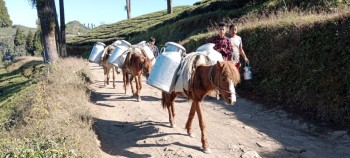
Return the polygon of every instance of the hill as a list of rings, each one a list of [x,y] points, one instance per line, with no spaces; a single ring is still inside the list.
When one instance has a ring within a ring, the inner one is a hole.
[[[66,34],[67,38],[69,38],[77,35],[81,35],[90,30],[90,29],[86,27],[78,21],[71,21],[66,24]]]
[[[13,25],[12,27],[2,28],[0,30],[0,54],[1,58],[2,56],[5,52],[9,50],[12,52],[13,52],[14,45],[13,40],[14,42],[14,36],[16,33],[17,28],[20,28],[27,37],[29,31],[31,31],[34,33],[35,33],[37,29],[36,28],[32,28],[20,25]],[[24,45],[23,48],[21,49],[24,49]]]

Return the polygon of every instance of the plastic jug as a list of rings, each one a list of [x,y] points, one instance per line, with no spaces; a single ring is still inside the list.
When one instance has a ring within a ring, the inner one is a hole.
[[[243,68],[244,72],[243,74],[244,76],[244,80],[251,80],[253,78],[252,75],[251,66],[250,68],[249,63],[245,63],[245,67]]]

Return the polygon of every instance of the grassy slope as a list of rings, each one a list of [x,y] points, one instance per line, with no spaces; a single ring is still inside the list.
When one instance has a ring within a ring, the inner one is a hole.
[[[42,61],[35,59],[28,60],[28,57],[22,57],[11,66],[7,67],[7,71],[1,70],[0,76],[1,80],[0,84],[3,94],[1,94],[0,105],[0,157],[98,157],[97,146],[94,133],[91,131],[92,119],[87,108],[89,97],[86,93],[87,87],[85,80],[88,75],[87,64],[81,59],[67,58],[49,66],[42,65]]]
[[[28,57],[29,58],[21,58],[17,59],[16,63],[8,65],[6,67],[2,65],[0,68],[0,89],[1,93],[0,98],[0,129],[7,129],[14,124],[13,118],[18,114],[16,114],[21,107],[17,107],[17,105],[12,103],[17,94],[29,88],[34,81],[30,78],[36,66],[42,63],[41,59]]]
[[[244,40],[245,49],[253,67],[254,80],[250,82],[243,81],[239,86],[238,91],[248,97],[261,99],[274,105],[281,105],[310,119],[340,127],[348,126],[350,122],[350,69],[348,65],[349,61],[349,19],[349,0],[341,1],[312,0],[293,1],[263,0],[253,4],[242,1],[233,4],[228,1],[213,1],[207,0],[198,5],[186,9],[175,17],[167,21],[162,25],[151,27],[144,34],[130,33],[129,42],[135,43],[154,35],[157,39],[157,43],[161,45],[168,41],[181,42],[189,52],[193,51],[205,42],[214,33],[212,28],[216,22],[223,20],[232,20],[239,24],[240,34]],[[297,11],[291,11],[295,6]],[[338,9],[345,5],[345,9]]]
[[[164,21],[170,19],[174,17],[180,13],[188,7],[174,7],[174,14],[166,14],[166,11],[161,11],[133,18],[129,20],[125,20],[109,25],[105,25],[92,30],[88,32],[84,35],[68,39],[68,43],[73,43],[71,44],[77,45],[92,44],[98,41],[109,43],[111,43],[118,39],[124,39],[134,34],[142,33],[146,32],[150,28],[160,24]]]

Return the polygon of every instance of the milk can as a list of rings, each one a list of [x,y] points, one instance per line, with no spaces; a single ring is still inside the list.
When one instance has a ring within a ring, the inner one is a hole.
[[[151,72],[149,77],[147,80],[147,84],[148,84],[163,91],[168,92],[168,93],[173,91],[173,87],[175,83],[176,79],[176,74],[180,65],[180,64],[183,54],[187,53],[184,47],[176,43],[172,42],[167,42],[163,53],[160,54],[157,58],[157,60],[154,65]]]
[[[100,42],[96,42],[92,50],[88,59],[89,61],[94,63],[98,63],[100,62],[102,57],[103,51],[106,45],[104,43]]]
[[[210,60],[210,64],[213,65],[217,63],[217,61],[224,61],[222,55],[218,51],[214,50],[214,48],[215,44],[211,43],[206,43],[208,44],[205,44],[196,49],[197,52],[201,52],[208,56],[209,60]]]
[[[110,57],[108,58],[107,62],[112,64],[118,67],[122,67],[124,63],[123,53],[132,45],[130,43],[124,40],[119,41],[121,42],[117,42],[117,41],[113,43],[115,47],[115,48],[112,53]]]
[[[244,76],[244,80],[251,80],[252,79],[252,75],[251,66],[250,68],[249,63],[245,63],[245,67],[243,68],[244,72],[243,74]]]
[[[146,54],[146,55],[149,59],[153,59],[152,64],[153,65],[154,65],[156,60],[155,60],[153,52],[150,47],[146,44],[146,41],[143,41],[135,45],[138,46],[139,46],[143,48]]]

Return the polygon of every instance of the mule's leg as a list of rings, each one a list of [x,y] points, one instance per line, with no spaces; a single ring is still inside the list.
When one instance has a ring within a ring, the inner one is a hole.
[[[113,79],[113,88],[115,88],[115,66],[112,66],[112,73],[113,77],[112,75]]]
[[[137,96],[136,95],[132,82],[134,78],[134,76],[130,75],[130,83],[129,81],[130,84],[133,96]],[[129,74],[128,73],[128,75],[129,75]]]
[[[109,81],[110,73],[110,68],[106,67],[107,75],[107,77],[106,84],[109,85]]]
[[[177,96],[178,95],[174,92],[172,92],[170,98],[170,107],[167,109],[171,112],[169,112],[169,117],[170,115],[172,119],[171,122],[170,121],[172,127],[175,128],[176,126],[175,119],[175,115],[174,102]]]
[[[106,84],[107,78],[107,72],[108,74],[107,69],[104,65],[103,67],[104,73],[104,86],[106,86],[107,82]]]
[[[203,150],[206,153],[211,153],[211,151],[209,147],[208,141],[206,137],[205,132],[206,125],[202,114],[202,110],[200,105],[199,102],[195,101],[193,101],[196,105],[197,103],[196,110],[198,116],[199,124],[201,131],[201,138]]]
[[[143,89],[142,88],[142,82],[141,78],[142,80],[141,76],[143,75],[139,75],[138,77],[139,83],[139,90]]]
[[[140,102],[141,101],[140,92],[140,82],[139,84],[140,81],[139,76],[141,75],[135,77],[136,91],[137,102]]]
[[[124,92],[126,95],[127,83],[128,77],[125,75],[128,75],[125,69],[122,69],[123,80],[123,84]]]
[[[194,103],[196,102],[194,101],[193,100],[191,107],[188,118],[186,125],[187,132],[190,137],[194,137],[194,135],[192,133],[192,122],[195,115],[196,109],[198,107],[195,107],[199,105]]]

